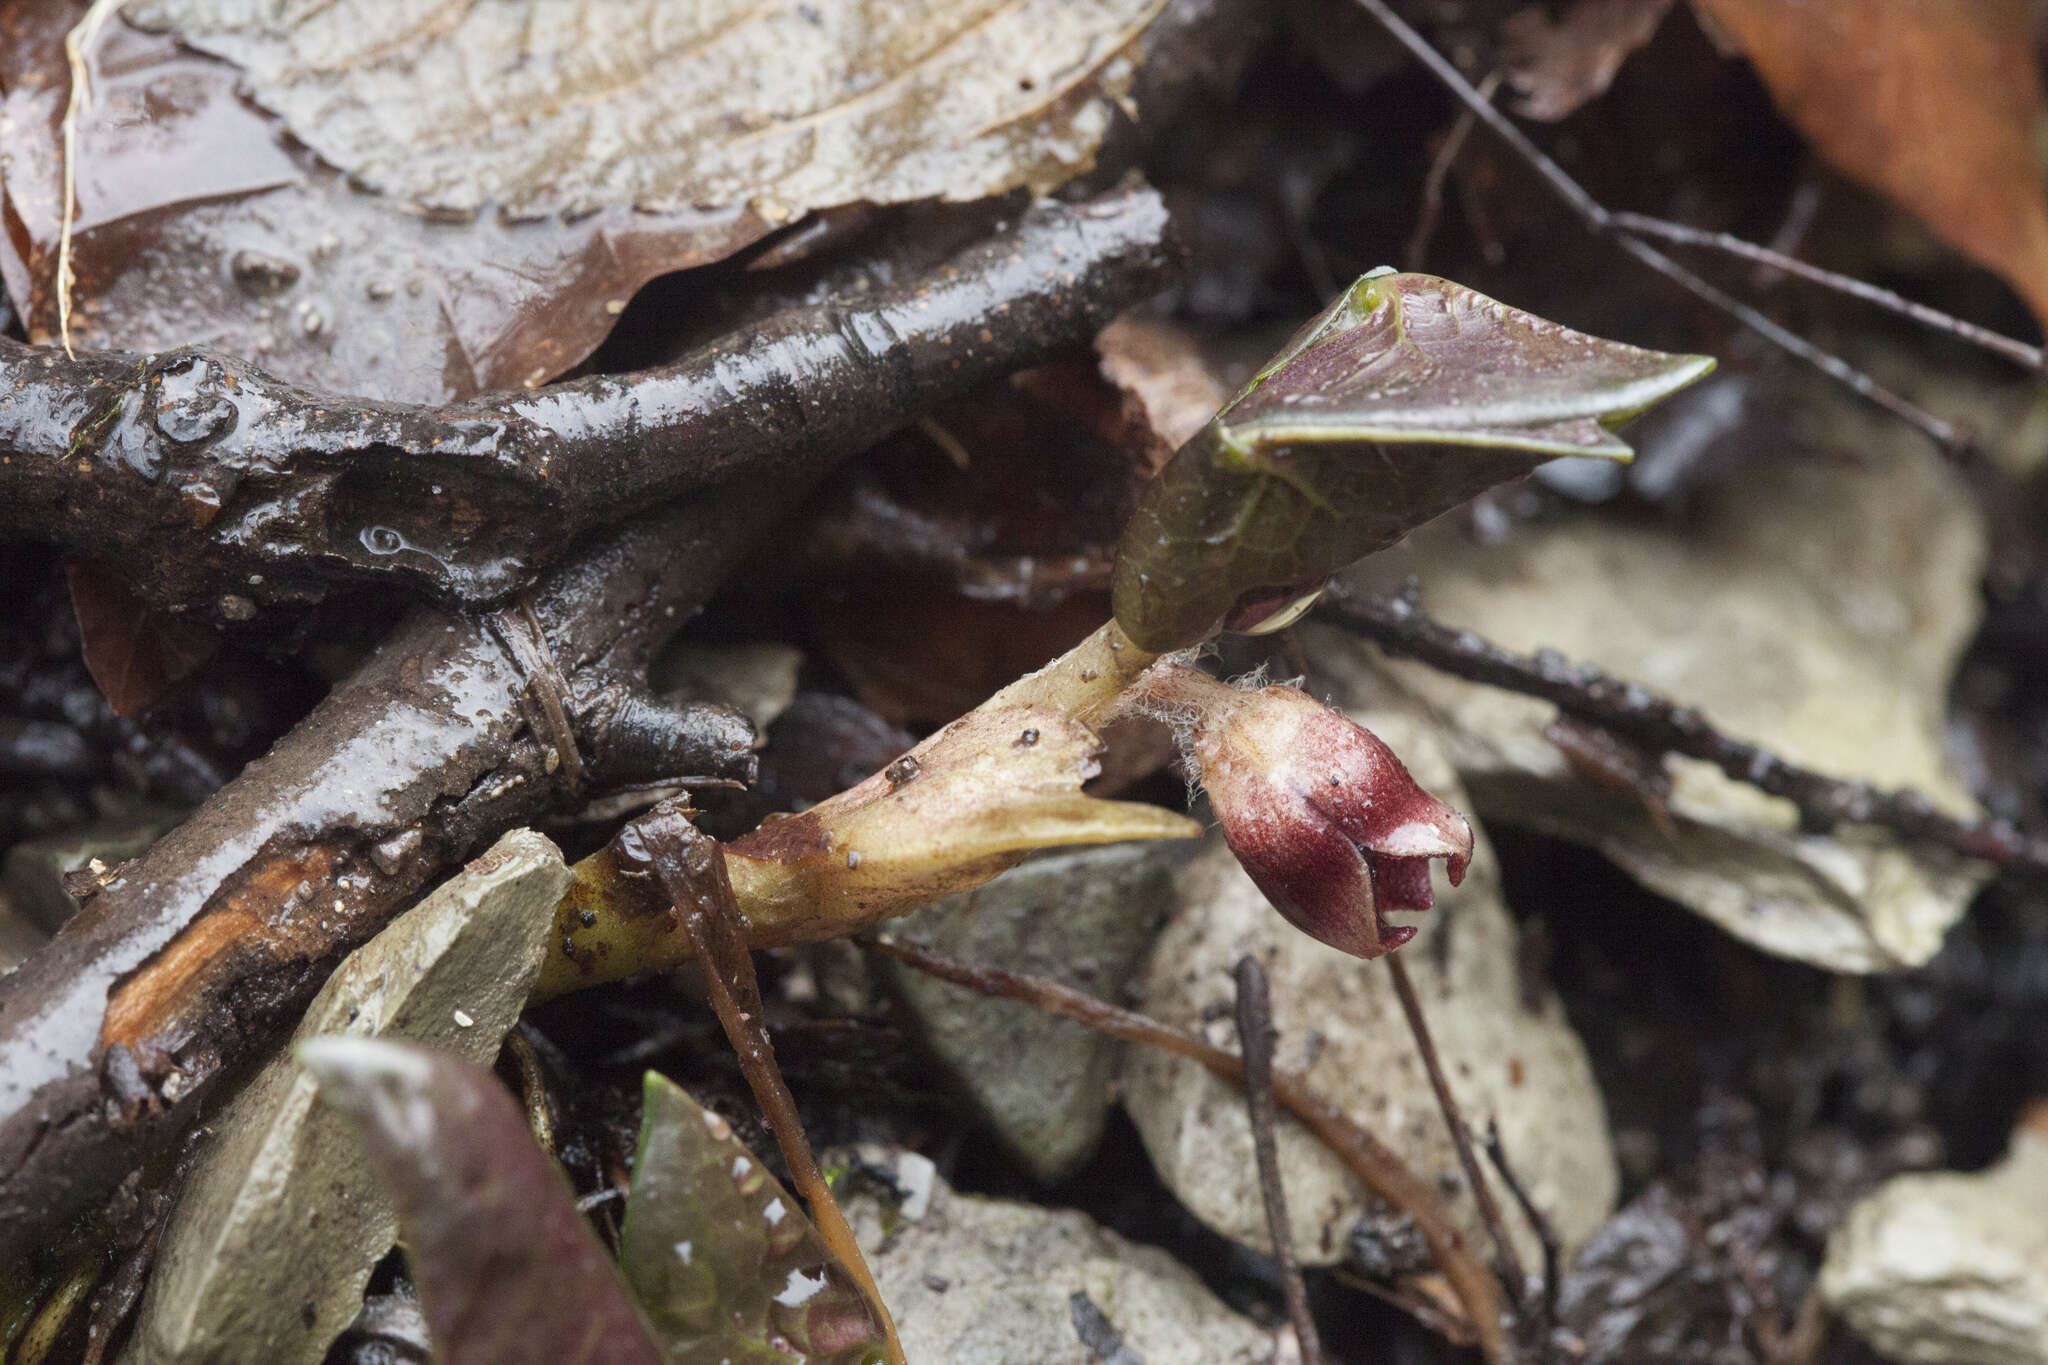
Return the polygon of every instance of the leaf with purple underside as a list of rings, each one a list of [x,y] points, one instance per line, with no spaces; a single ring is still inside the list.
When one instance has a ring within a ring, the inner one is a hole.
[[[487,1070],[458,1057],[413,1045],[358,1037],[327,1036],[301,1044],[297,1055],[319,1081],[324,1099],[354,1120],[367,1155],[398,1208],[402,1241],[442,1365],[665,1365],[616,1270],[578,1212],[562,1173],[534,1141],[516,1102]]]
[[[1161,652],[1198,643],[1252,603],[1276,605],[1492,486],[1565,454],[1627,459],[1631,450],[1608,429],[1710,371],[1709,359],[1650,351],[1574,332],[1439,278],[1378,272],[1362,279],[1308,325],[1149,484],[1121,542],[1113,587],[1116,621],[1143,648]]]

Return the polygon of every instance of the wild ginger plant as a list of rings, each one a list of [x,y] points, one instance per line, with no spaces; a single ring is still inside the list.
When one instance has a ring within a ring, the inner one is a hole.
[[[1379,737],[1292,687],[1233,687],[1192,667],[1195,650],[1222,630],[1273,630],[1297,617],[1333,573],[1488,488],[1560,455],[1631,456],[1610,428],[1708,372],[1711,360],[1647,351],[1570,331],[1438,278],[1389,272],[1368,274],[1303,329],[1149,484],[1119,548],[1111,620],[1048,666],[1018,680],[850,789],[720,847],[729,920],[754,948],[842,937],[988,880],[1040,847],[1198,835],[1195,821],[1155,806],[1090,797],[1104,722],[1130,712],[1169,720],[1234,853],[1277,910],[1306,933],[1364,959],[1394,951],[1415,932],[1386,913],[1430,908],[1432,861],[1459,881],[1473,845],[1466,819],[1422,789]],[[473,1067],[395,1045],[336,1038],[301,1049],[333,1101],[352,1113],[399,1206],[424,1304],[448,1360],[547,1358],[581,1324],[621,1360],[901,1360],[901,1347],[848,1237],[833,1251],[716,1118],[652,1075],[618,1267],[607,1264],[543,1153],[526,1139],[513,1104]],[[541,998],[693,958],[702,935],[689,932],[657,839],[679,813],[666,803],[577,865],[536,994]],[[511,1287],[551,1258],[584,1285],[573,1305]],[[503,1172],[476,1156],[475,1132],[502,1132]],[[487,1275],[477,1247],[497,1243],[507,1259]]]
[[[1370,958],[1409,936],[1379,919],[1385,909],[1429,906],[1428,861],[1444,858],[1455,881],[1471,843],[1461,818],[1420,791],[1378,739],[1299,693],[1236,692],[1192,673],[1185,656],[1224,629],[1271,630],[1297,617],[1334,573],[1491,487],[1562,455],[1632,458],[1612,428],[1708,373],[1711,359],[1651,351],[1578,333],[1434,276],[1380,270],[1363,277],[1306,325],[1148,484],[1118,548],[1111,620],[1060,658],[1005,688],[859,785],[726,845],[726,860],[749,942],[766,947],[851,934],[994,877],[1038,847],[1198,834],[1196,824],[1166,811],[1086,796],[1104,723],[1125,710],[1176,713],[1229,844],[1283,915],[1324,941]],[[632,826],[576,867],[538,993],[543,996],[674,964],[693,955],[651,880],[632,875]]]

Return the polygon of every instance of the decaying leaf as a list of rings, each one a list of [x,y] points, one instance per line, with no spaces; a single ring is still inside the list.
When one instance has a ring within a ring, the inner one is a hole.
[[[1103,329],[1095,339],[1102,377],[1122,392],[1126,416],[1147,438],[1143,452],[1149,473],[1158,473],[1179,446],[1193,438],[1230,397],[1205,365],[1194,336],[1172,321],[1128,314]]]
[[[132,716],[144,711],[212,655],[220,638],[202,625],[180,621],[146,604],[118,575],[94,565],[74,560],[65,569],[80,635],[82,657],[90,674],[116,716]]]
[[[1976,813],[1966,770],[1945,739],[1958,662],[1979,627],[1987,537],[1979,507],[1949,464],[1914,431],[1821,385],[1801,397],[1796,437],[1778,433],[1739,478],[1718,478],[1694,493],[1684,522],[1579,509],[1485,545],[1451,524],[1427,528],[1345,576],[1355,590],[1389,592],[1413,575],[1430,617],[1516,652],[1551,651],[1696,708],[1714,726],[1818,773],[1923,793],[1938,809],[1968,820]],[[1312,628],[1307,639],[1320,684],[1358,705],[1398,692],[1418,700],[1433,718],[1482,820],[1526,826],[1595,848],[1643,885],[1761,950],[1840,973],[1895,972],[1926,963],[1970,903],[1985,870],[1871,827],[1803,828],[1793,806],[1690,757],[1590,765],[1557,743],[1550,703],[1453,677]],[[1809,458],[1786,458],[1803,441]]]
[[[682,1088],[653,1071],[645,1075],[641,1133],[620,1245],[620,1267],[671,1360],[720,1360],[745,1365],[810,1361],[824,1365],[857,1365],[880,1356],[881,1333],[857,1290],[828,1252],[802,1211],[720,1117],[702,1108]]]
[[[205,1148],[170,1219],[135,1333],[136,1354],[155,1365],[257,1358],[275,1365],[313,1364],[357,1314],[369,1275],[397,1236],[397,1216],[371,1176],[340,1115],[315,1103],[317,1084],[289,1054],[274,1062],[212,1123],[219,1137]],[[568,878],[559,853],[543,835],[514,830],[342,963],[309,1008],[296,1039],[342,1034],[415,1039],[481,1063],[495,1056],[538,974],[553,909]]]
[[[1199,643],[1238,611],[1275,606],[1320,584],[1328,575],[1493,485],[1563,454],[1627,459],[1632,452],[1608,429],[1708,372],[1711,359],[1650,351],[1574,332],[1433,276],[1387,272],[1368,274],[1308,325],[1150,483],[1122,541],[1113,586],[1116,620],[1140,647],[1158,652]]]
[[[1778,105],[1834,167],[1902,204],[1961,252],[2002,276],[2048,326],[2048,193],[2033,140],[2045,107],[2036,38],[2042,7],[2034,0],[1807,0],[1694,0],[1700,12],[1737,42],[1769,87]]]
[[[915,6],[687,4],[672,0],[600,5],[423,3],[265,8],[263,20],[213,0],[152,0],[127,11],[163,33],[110,23],[92,61],[94,100],[78,130],[73,334],[78,344],[160,350],[198,342],[251,358],[279,377],[326,390],[433,403],[547,381],[585,358],[649,277],[720,260],[812,207],[941,197],[968,201],[1021,185],[1046,190],[1087,169],[1134,72],[1138,39],[1164,0],[926,1]],[[61,121],[69,89],[62,39],[85,5],[0,0],[0,185],[9,232],[0,232],[0,272],[38,342],[55,338],[62,185]],[[263,108],[240,97],[246,77]]]
[[[799,815],[772,821],[726,847],[727,866],[751,946],[778,946],[840,936],[984,882],[1037,848],[1198,836],[1198,823],[1158,806],[1084,796],[1081,786],[1098,772],[1099,737],[1087,725],[1052,707],[990,705],[954,721],[866,780]],[[610,845],[575,865],[537,993],[542,997],[688,960],[692,948],[656,883],[639,869],[646,860],[631,827]]]
[[[620,206],[569,221],[434,218],[351,186],[346,176],[290,142],[277,118],[239,98],[234,66],[115,21],[93,55],[93,100],[79,126],[72,334],[77,345],[163,351],[196,342],[257,360],[272,374],[313,388],[398,400],[438,402],[539,383],[578,363],[609,333],[628,299],[651,276],[713,262],[771,232],[775,225],[744,207],[647,213]],[[62,208],[62,121],[69,87],[62,40],[85,6],[32,0],[0,0],[0,218],[0,277],[20,307],[32,341],[53,343],[58,327],[56,268]]]
[[[318,1080],[323,1098],[353,1121],[371,1163],[396,1205],[409,1264],[442,1365],[665,1365],[613,1264],[579,1213],[560,1169],[534,1142],[516,1102],[488,1070],[446,1052],[368,1037],[324,1036],[299,1044],[296,1055]]]
[[[1575,0],[1561,19],[1553,21],[1541,5],[1526,5],[1508,17],[1504,32],[1509,82],[1521,96],[1516,112],[1546,122],[1562,119],[1605,92],[1627,57],[1650,40],[1670,8],[1673,0]]]
[[[1046,190],[1086,169],[1134,72],[1137,40],[1164,0],[933,0],[881,5],[832,0],[768,6],[737,0],[646,0],[598,5],[535,0],[479,5],[447,0],[261,9],[215,0],[138,0],[130,17],[243,67],[257,103],[281,113],[293,135],[362,185],[431,212],[473,212],[493,203],[518,218],[622,207],[660,211],[752,203],[771,221],[856,200],[975,199],[1023,185]]]

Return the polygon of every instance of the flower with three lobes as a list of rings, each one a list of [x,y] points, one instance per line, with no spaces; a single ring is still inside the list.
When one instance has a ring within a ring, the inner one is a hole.
[[[1165,662],[1138,683],[1139,703],[1189,727],[1186,739],[1228,846],[1265,896],[1296,927],[1327,944],[1365,959],[1385,955],[1415,935],[1415,927],[1389,923],[1388,910],[1428,910],[1433,904],[1429,863],[1442,857],[1452,885],[1460,884],[1472,854],[1473,836],[1466,818],[1422,789],[1390,748],[1368,730],[1292,686],[1240,690],[1182,664]]]

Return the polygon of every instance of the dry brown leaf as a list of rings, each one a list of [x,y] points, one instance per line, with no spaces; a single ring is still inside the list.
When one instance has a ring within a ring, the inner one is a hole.
[[[2038,0],[1818,0],[1693,0],[1704,16],[1734,39],[1768,85],[1779,106],[1835,168],[1901,203],[1962,253],[2001,275],[2048,327],[2048,196],[2033,139],[2044,105],[2035,39],[2041,10]]]
[[[1651,40],[1673,0],[1576,0],[1561,19],[1553,21],[1543,7],[1532,3],[1510,16],[1503,30],[1509,82],[1521,96],[1515,110],[1524,116],[1546,121],[1561,120],[1606,91],[1628,56]]]
[[[1102,377],[1122,393],[1126,414],[1135,430],[1146,433],[1145,454],[1148,475],[1158,472],[1181,445],[1193,438],[1233,394],[1217,377],[1202,356],[1197,339],[1178,323],[1132,313],[1116,320],[1098,334],[1096,343]]]
[[[127,11],[173,27],[160,35],[112,22],[91,57],[93,101],[79,123],[72,335],[79,346],[158,350],[199,343],[253,358],[281,377],[326,390],[430,403],[545,382],[580,362],[609,333],[626,301],[650,277],[723,259],[807,208],[928,197],[973,199],[1021,184],[1046,189],[1085,169],[1134,73],[1138,37],[1164,0],[925,1],[901,6],[830,0],[778,8],[665,0],[595,4],[346,3],[262,9],[274,27],[249,19],[250,7],[196,0],[159,0]],[[38,343],[58,337],[66,34],[84,4],[0,0],[0,274]],[[285,119],[243,99],[245,81]],[[248,72],[194,47],[247,61]]]
[[[854,200],[976,199],[1024,185],[1045,191],[1085,170],[1136,70],[1138,38],[1165,0],[833,0],[767,5],[751,0],[516,0],[480,5],[458,0],[342,0],[335,4],[255,7],[233,0],[135,0],[129,17],[242,66],[256,102],[281,114],[294,135],[362,185],[431,211],[470,213],[493,203],[517,218],[625,207],[660,211],[753,204],[771,221]]]
[[[117,716],[134,716],[148,709],[213,654],[220,637],[204,627],[172,617],[147,605],[118,574],[82,561],[72,561],[65,566],[81,641],[81,652],[88,671]]]

